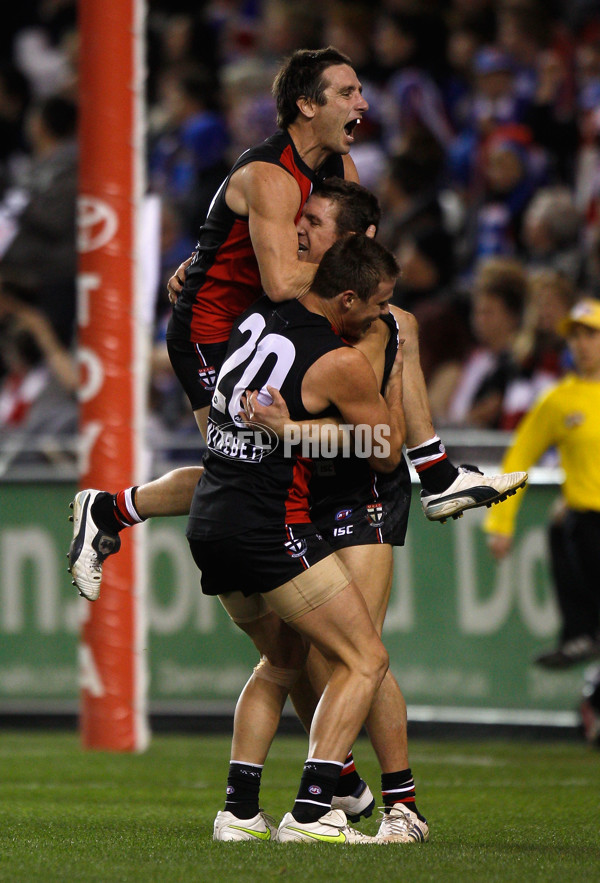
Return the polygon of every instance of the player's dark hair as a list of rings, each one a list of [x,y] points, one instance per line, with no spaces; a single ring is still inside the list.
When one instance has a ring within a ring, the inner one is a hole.
[[[325,105],[324,91],[327,85],[322,76],[325,69],[334,65],[352,65],[350,59],[333,47],[329,47],[318,50],[299,49],[285,60],[274,80],[272,92],[276,102],[277,114],[277,124],[280,129],[287,129],[299,114],[297,102],[302,96],[318,105]]]
[[[337,233],[341,236],[351,233],[365,233],[368,227],[372,225],[378,227],[381,215],[379,203],[376,196],[364,187],[357,183],[339,178],[329,178],[321,182],[313,189],[311,196],[318,196],[333,202],[337,208],[337,215],[336,219]]]
[[[382,281],[395,280],[401,271],[392,253],[376,241],[360,233],[339,240],[330,247],[321,260],[311,287],[314,292],[324,298],[330,299],[347,290],[353,290],[361,300],[368,300],[375,292]]]

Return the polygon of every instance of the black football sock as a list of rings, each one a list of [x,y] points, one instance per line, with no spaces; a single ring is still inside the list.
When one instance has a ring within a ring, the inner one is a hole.
[[[308,758],[305,763],[300,785],[292,813],[297,822],[307,823],[315,821],[331,810],[331,803],[343,764],[336,762],[330,762],[312,758]]]
[[[227,784],[225,809],[240,819],[249,819],[257,815],[259,811],[259,795],[263,765],[250,764],[233,761],[230,763]]]
[[[146,520],[139,515],[135,503],[135,494],[137,490],[137,485],[114,494],[103,492],[98,494],[91,508],[92,517],[99,528],[109,533],[118,533],[124,528]]]
[[[356,770],[352,751],[350,751],[344,763],[337,786],[335,790],[335,795],[341,797],[353,795],[360,785],[362,781]]]
[[[410,767],[409,769],[390,773],[381,774],[381,782],[383,802],[387,813],[394,804],[403,804],[417,815],[421,820],[426,821],[417,808],[416,803],[414,779]]]
[[[430,493],[440,493],[447,489],[457,477],[459,473],[457,469],[448,458],[443,443],[437,435],[431,439],[413,448],[407,448],[407,454],[417,473],[423,489]]]

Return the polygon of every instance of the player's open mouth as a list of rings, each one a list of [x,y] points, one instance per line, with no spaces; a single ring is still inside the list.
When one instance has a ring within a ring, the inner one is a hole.
[[[360,119],[356,118],[348,123],[344,126],[344,130],[349,138],[354,141],[353,134],[354,130],[359,123],[360,125]]]
[[[308,246],[302,242],[298,242],[298,252],[304,252],[308,251]]]

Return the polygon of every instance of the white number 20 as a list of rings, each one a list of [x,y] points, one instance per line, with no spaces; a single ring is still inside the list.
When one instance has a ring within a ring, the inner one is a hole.
[[[254,355],[235,383],[227,408],[233,421],[241,409],[241,397],[247,389],[254,389],[254,380],[268,357],[274,355],[275,361],[260,391],[268,398],[267,385],[280,389],[293,364],[296,353],[293,343],[283,336],[273,333],[267,335],[255,345],[266,324],[264,318],[258,314],[251,314],[239,327],[239,332],[251,331],[248,339],[225,360],[219,374],[213,399],[213,406],[225,414],[227,404],[226,399],[221,390],[225,378],[232,374],[238,366],[244,362],[254,350]]]

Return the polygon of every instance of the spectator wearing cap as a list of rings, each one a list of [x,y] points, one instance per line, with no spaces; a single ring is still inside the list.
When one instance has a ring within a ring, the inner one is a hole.
[[[522,227],[523,215],[535,191],[544,182],[546,171],[545,154],[533,141],[530,129],[520,125],[498,126],[481,146],[479,162],[481,177],[475,203],[471,208],[475,226],[471,250],[472,260],[476,262],[483,257],[497,255],[515,256],[522,251]]]

